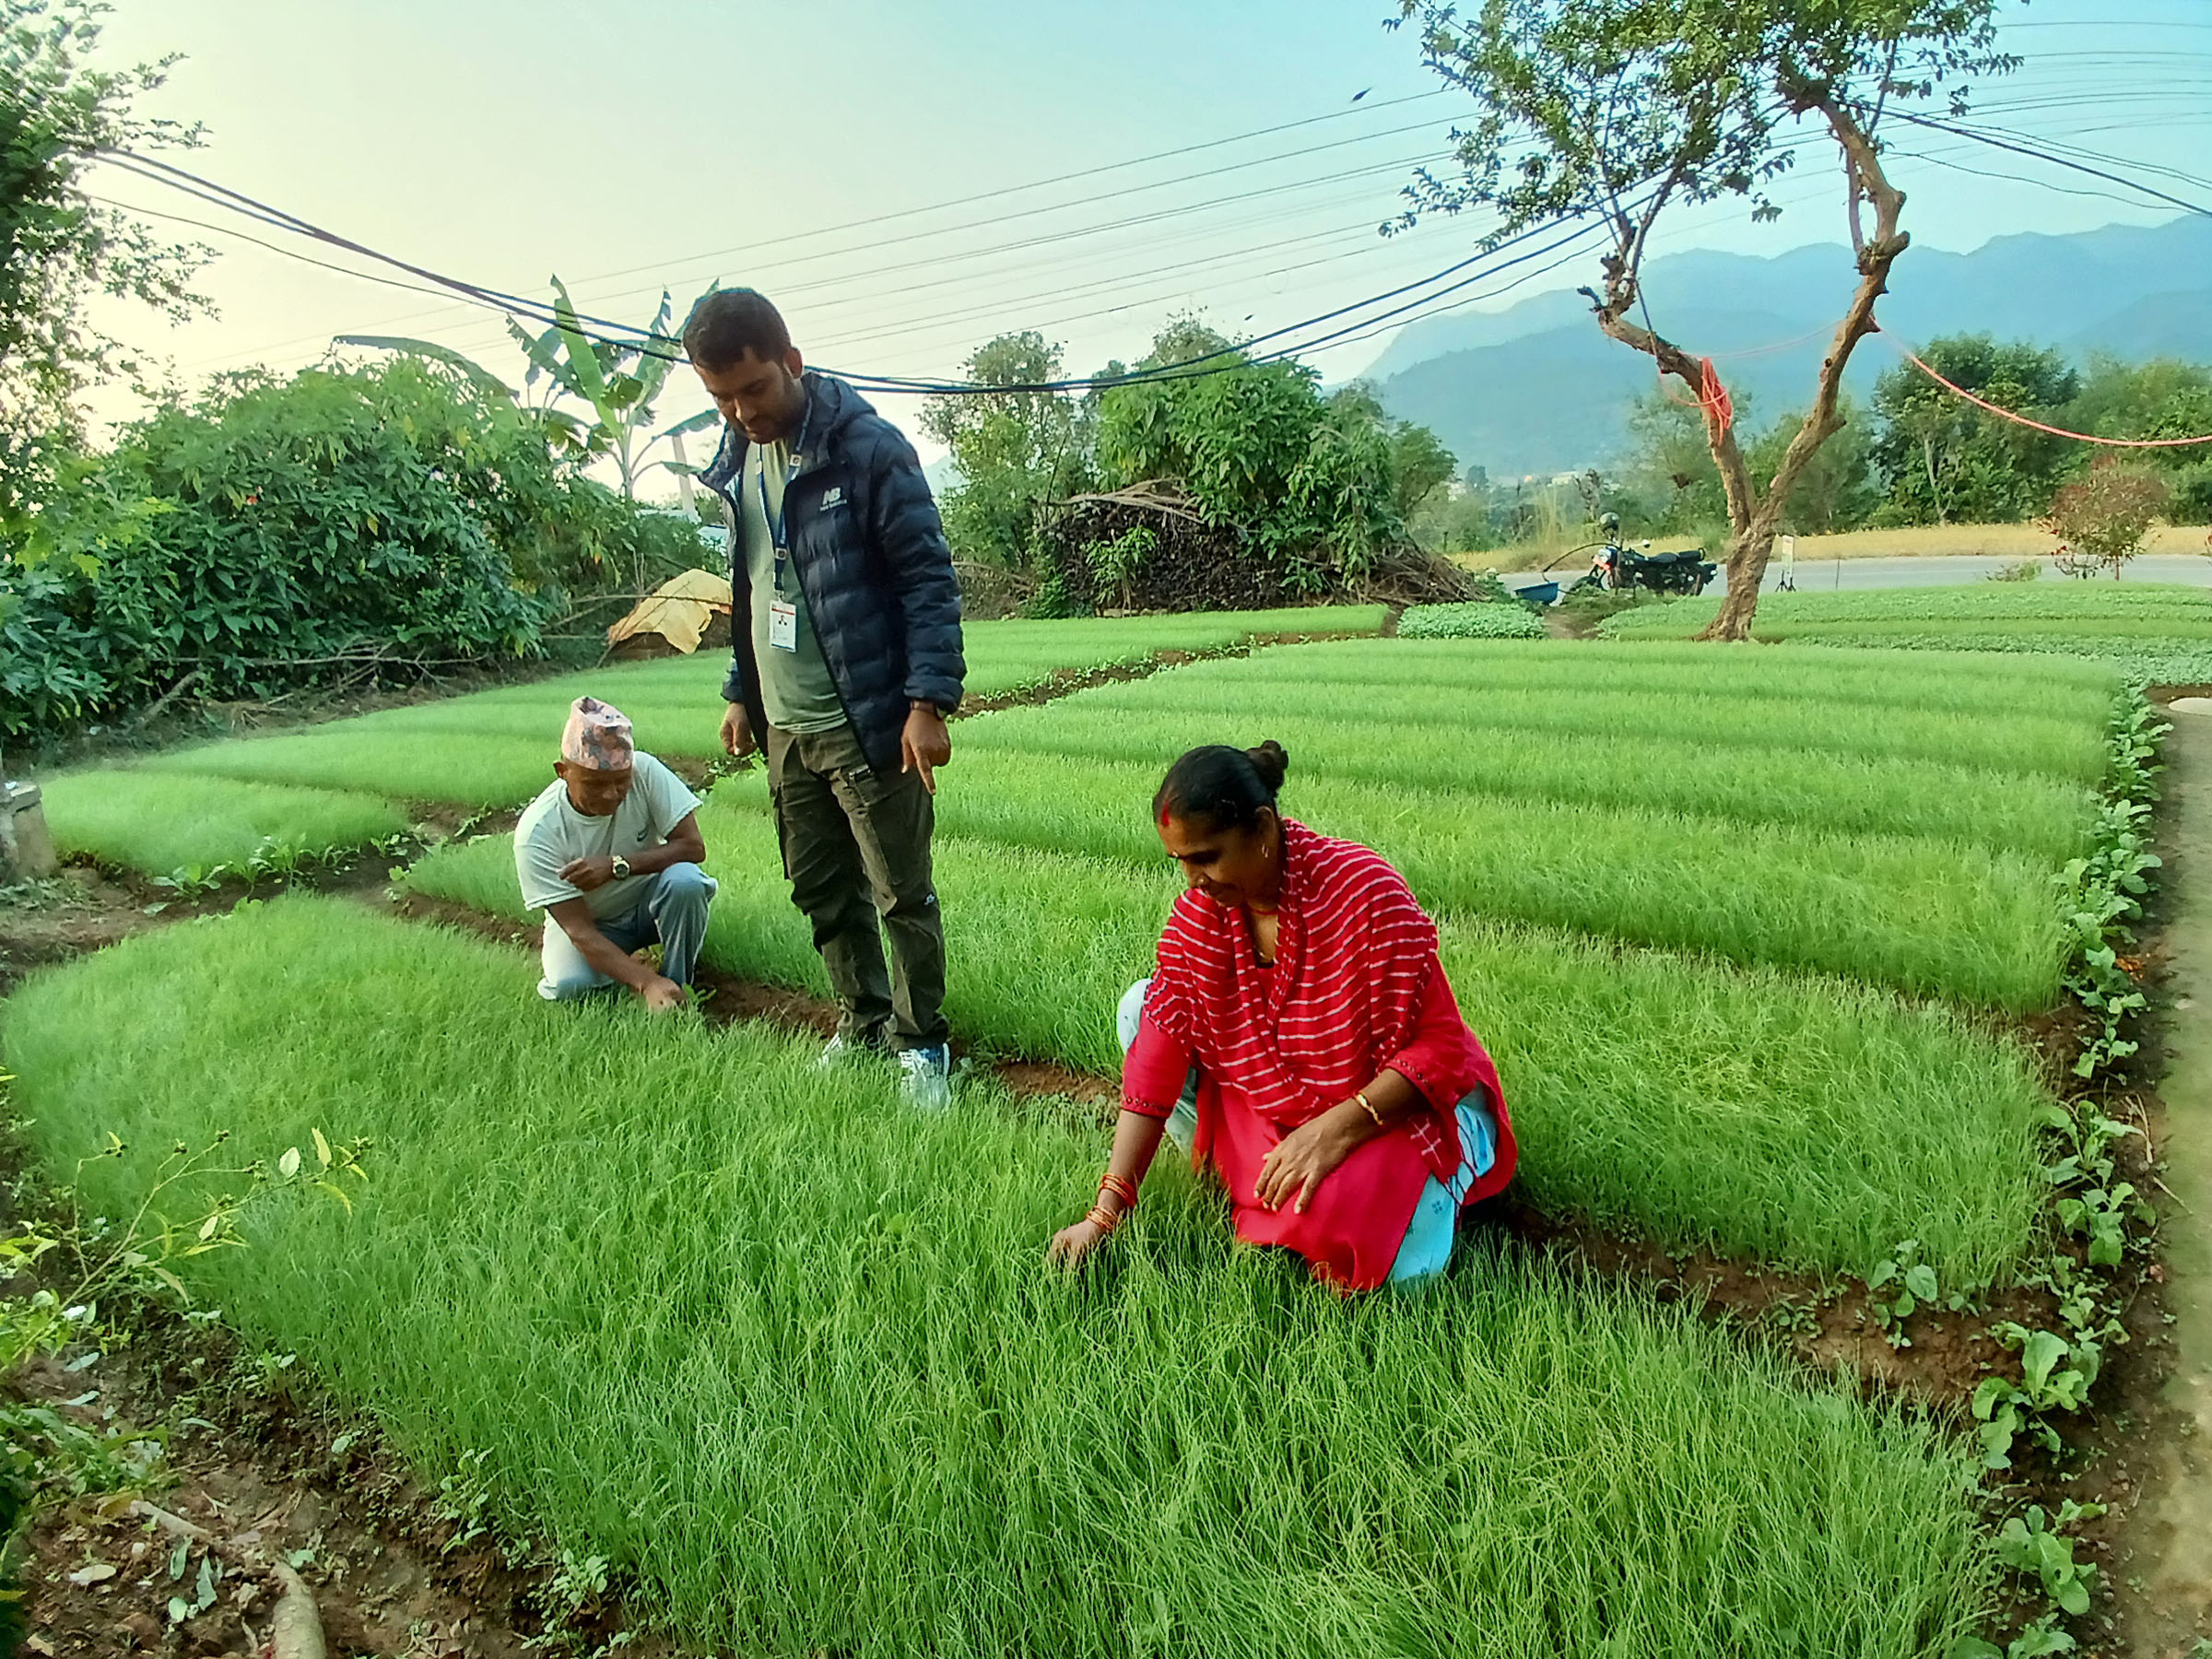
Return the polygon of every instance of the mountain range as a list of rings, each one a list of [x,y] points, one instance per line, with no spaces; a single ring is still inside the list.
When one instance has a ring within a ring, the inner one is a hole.
[[[2078,362],[2098,352],[2136,359],[2165,355],[2212,363],[2212,219],[2190,215],[2156,227],[2114,226],[2069,235],[2019,234],[1997,238],[1967,253],[1912,247],[1898,261],[1876,315],[1890,339],[1916,345],[1939,335],[1982,332],[2060,347]],[[1582,295],[1555,289],[1503,310],[1434,316],[1406,325],[1363,375],[1393,415],[1429,426],[1461,462],[1506,478],[1606,465],[1624,449],[1631,400],[1655,383],[1651,359],[1601,335]],[[1712,356],[1751,427],[1763,426],[1783,411],[1802,408],[1856,275],[1847,247],[1818,243],[1768,258],[1696,250],[1653,259],[1643,276],[1653,325],[1693,354]],[[1858,346],[1846,376],[1847,388],[1861,398],[1899,358],[1879,335]]]

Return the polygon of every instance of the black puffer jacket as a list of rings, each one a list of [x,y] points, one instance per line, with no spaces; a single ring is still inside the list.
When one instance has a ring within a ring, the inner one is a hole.
[[[912,701],[928,700],[948,713],[960,702],[964,675],[959,595],[942,524],[916,453],[907,440],[854,391],[837,380],[809,371],[805,377],[810,403],[799,470],[786,491],[785,513],[793,566],[832,679],[861,747],[877,770],[896,771],[900,762],[900,737]],[[753,649],[750,588],[736,498],[750,442],[735,427],[726,427],[722,445],[700,478],[722,497],[731,533],[734,656],[723,693],[726,701],[743,701],[758,735],[768,729]]]

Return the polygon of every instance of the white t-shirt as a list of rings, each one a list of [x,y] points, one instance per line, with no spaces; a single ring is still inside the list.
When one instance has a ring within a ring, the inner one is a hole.
[[[644,897],[641,879],[610,880],[587,894],[560,877],[559,872],[571,860],[582,857],[628,856],[665,843],[675,828],[700,804],[681,780],[656,758],[641,751],[635,756],[633,784],[614,814],[596,818],[579,813],[570,800],[565,782],[557,778],[522,811],[513,841],[518,877],[525,905],[536,911],[581,896],[599,920],[625,915]]]

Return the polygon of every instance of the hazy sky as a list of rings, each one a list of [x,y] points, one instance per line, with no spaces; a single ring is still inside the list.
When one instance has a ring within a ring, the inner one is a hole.
[[[1423,276],[1465,254],[1474,227],[1443,220],[1386,241],[1374,233],[1417,160],[1438,156],[1460,111],[1373,0],[1062,0],[968,3],[501,0],[119,0],[104,44],[111,58],[183,54],[153,112],[206,123],[207,145],[183,165],[355,240],[488,287],[543,297],[558,272],[587,312],[644,323],[666,285],[681,307],[712,278],[758,285],[779,301],[813,361],[880,372],[948,374],[974,346],[1004,329],[1035,327],[1065,343],[1071,371],[1138,356],[1170,313],[1197,308],[1230,331],[1277,328]],[[2212,0],[2041,0],[2007,6],[2006,42],[2028,65],[1983,100],[2009,127],[2189,172],[2212,175]],[[340,331],[418,334],[468,350],[513,379],[519,363],[496,316],[307,265],[223,235],[167,227],[225,250],[202,283],[221,312],[172,335],[143,318],[110,312],[112,326],[169,354],[187,382],[226,367],[312,362]],[[2173,211],[2039,164],[1924,135],[1902,145],[2019,180],[1976,176],[1899,156],[1910,230],[1923,243],[1964,250],[2007,232],[2161,220]],[[1841,178],[1830,150],[1809,146],[1780,223],[1752,227],[1737,205],[1686,210],[1662,244],[1767,252],[1841,238]],[[218,222],[225,216],[111,170],[95,187],[114,199]],[[1331,380],[1352,375],[1387,342],[1371,336],[1315,358]],[[659,407],[670,422],[705,404],[683,383]],[[1542,276],[1535,287],[1591,281],[1594,265]],[[888,400],[885,410],[912,429],[911,400]],[[2177,195],[2206,201],[2212,190],[2164,180]]]

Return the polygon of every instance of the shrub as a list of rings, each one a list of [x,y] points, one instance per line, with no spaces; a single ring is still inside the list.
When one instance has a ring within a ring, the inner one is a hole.
[[[574,510],[582,500],[512,406],[481,395],[457,378],[406,359],[356,371],[309,371],[283,382],[262,375],[229,376],[196,406],[169,405],[124,434],[112,454],[76,462],[18,546],[0,549],[0,737],[50,733],[69,722],[112,714],[181,688],[195,699],[262,698],[373,665],[532,654],[560,583],[591,562],[605,523],[586,511],[580,540]]]
[[[2058,489],[2050,514],[2040,525],[2062,540],[2056,558],[2060,569],[2072,575],[2088,576],[2109,571],[2117,579],[2125,564],[2141,552],[2145,533],[2168,504],[2171,492],[2165,480],[2155,474],[2124,465],[2111,455],[2098,458],[2087,476]]]

